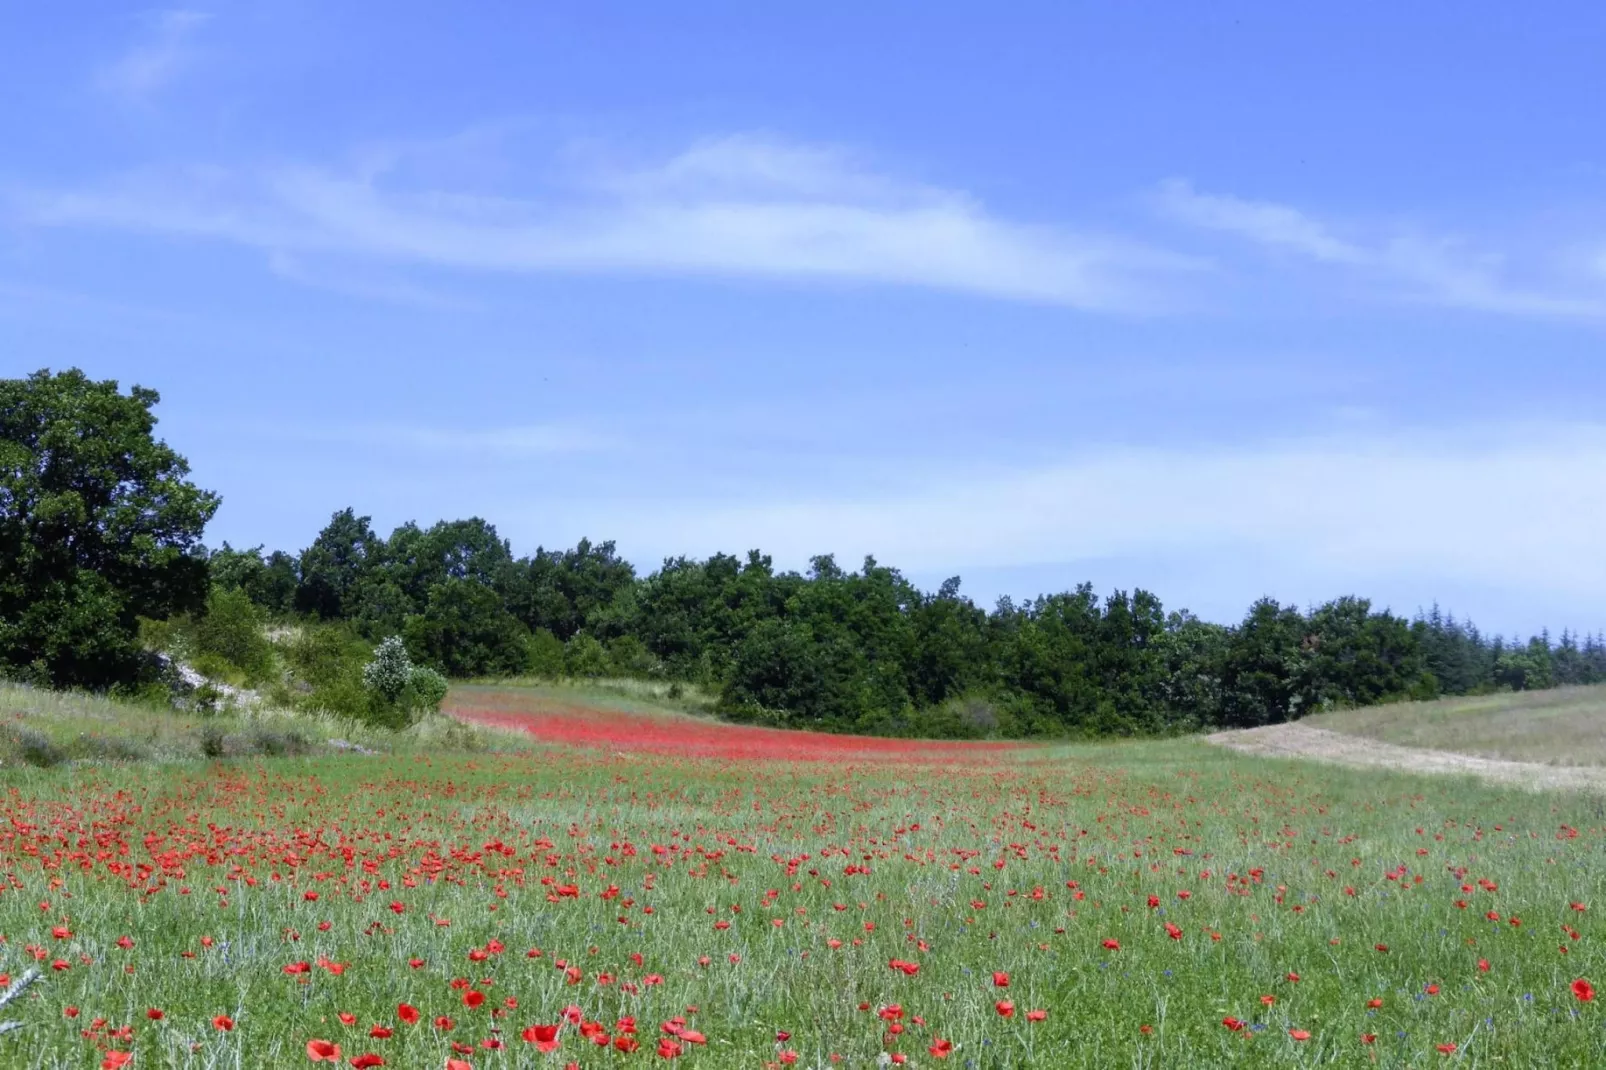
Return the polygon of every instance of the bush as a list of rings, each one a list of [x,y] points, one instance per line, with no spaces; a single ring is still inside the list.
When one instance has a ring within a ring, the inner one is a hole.
[[[274,667],[273,647],[263,633],[264,620],[261,611],[243,590],[214,589],[208,596],[206,614],[193,623],[194,646],[197,656],[210,655],[223,660],[244,674],[245,682],[256,682],[268,678]]]
[[[391,636],[380,643],[372,659],[362,670],[363,685],[371,692],[387,703],[395,704],[409,684],[413,669],[404,644],[398,636]]]
[[[526,645],[527,653],[526,666],[527,672],[534,676],[552,679],[562,676],[565,671],[565,645],[552,632],[544,628],[539,628],[532,633]]]
[[[564,656],[564,670],[568,675],[576,677],[602,677],[608,674],[608,662],[607,653],[602,644],[595,638],[583,632],[576,635],[565,645]]]
[[[425,666],[414,666],[411,671],[408,686],[413,698],[411,708],[427,713],[432,713],[438,711],[449,690],[449,682],[445,676]]]

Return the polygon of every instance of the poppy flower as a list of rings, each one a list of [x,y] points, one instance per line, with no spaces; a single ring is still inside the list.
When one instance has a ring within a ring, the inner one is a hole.
[[[1435,1050],[1441,1054],[1449,1055],[1454,1054],[1458,1046],[1454,1043],[1441,1043],[1435,1046]]]
[[[1302,1042],[1310,1039],[1311,1034],[1307,1031],[1302,1029],[1293,1028],[1288,1031],[1290,1037],[1297,1042]]]
[[[1580,978],[1572,982],[1571,990],[1576,999],[1582,1002],[1591,1002],[1595,997],[1595,992],[1592,985],[1587,979]]]
[[[1006,1000],[1000,1000],[995,1003],[995,1009],[999,1016],[1008,1018],[1013,1016],[1015,1009],[1013,1002]]]
[[[928,1052],[935,1058],[946,1058],[953,1050],[953,1043],[948,1040],[940,1038],[936,1038],[932,1044],[928,1047]]]
[[[326,1062],[338,1064],[341,1058],[341,1049],[339,1045],[320,1039],[308,1040],[306,1047],[306,1053],[309,1059],[314,1062]]]
[[[394,1034],[392,1029],[377,1024],[371,1027],[369,1037],[376,1039],[388,1039]]]
[[[472,1066],[468,1061],[454,1058],[447,1058],[445,1066],[445,1070],[473,1070]]]
[[[1028,1022],[1038,1022],[1046,1020],[1047,1016],[1047,1011],[1042,1009],[1036,1009],[1027,1011],[1026,1018]]]
[[[485,999],[484,993],[478,990],[469,990],[464,993],[462,1000],[464,1006],[470,1009],[476,1009],[484,1003]]]
[[[681,1046],[669,1037],[661,1037],[656,1050],[661,1058],[669,1059],[679,1057],[683,1052]]]
[[[235,1022],[228,1016],[220,1014],[216,1016],[212,1019],[212,1023],[217,1030],[227,1032],[233,1030]]]
[[[165,1012],[159,1009],[152,1008],[147,1010],[146,1016],[149,1020],[158,1021],[165,1017]]]
[[[1363,1045],[1370,1045],[1376,1042],[1376,1034],[1368,1033],[1361,1035],[1360,1040]]]
[[[407,1003],[400,1003],[397,1007],[397,1015],[399,1020],[408,1025],[416,1024],[420,1019],[421,1015],[418,1009]]]
[[[359,1070],[368,1070],[368,1068],[379,1067],[386,1065],[385,1060],[376,1053],[365,1053],[349,1060],[351,1066]]]
[[[561,1042],[558,1038],[560,1025],[531,1025],[522,1031],[521,1036],[523,1040],[536,1046],[538,1050],[544,1053],[552,1052],[560,1046]]]
[[[1117,939],[1105,939],[1102,943],[1102,947],[1107,950],[1113,951],[1120,950],[1121,945]]]
[[[992,973],[993,983],[996,987],[1008,987],[1010,983],[1010,979],[1008,973],[1000,971],[996,971]]]

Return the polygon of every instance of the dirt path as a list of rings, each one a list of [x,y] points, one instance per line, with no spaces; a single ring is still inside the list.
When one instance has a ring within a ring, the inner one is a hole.
[[[1606,768],[1556,766],[1485,758],[1454,753],[1402,746],[1293,723],[1219,732],[1205,737],[1206,741],[1245,753],[1265,756],[1305,758],[1358,767],[1382,767],[1412,772],[1473,775],[1493,781],[1537,789],[1583,789],[1606,790]]]

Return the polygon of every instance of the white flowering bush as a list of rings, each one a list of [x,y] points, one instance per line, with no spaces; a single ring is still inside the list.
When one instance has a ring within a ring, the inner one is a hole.
[[[396,704],[408,686],[414,670],[401,637],[392,636],[380,643],[372,659],[363,669],[362,676],[364,687],[390,704]]]

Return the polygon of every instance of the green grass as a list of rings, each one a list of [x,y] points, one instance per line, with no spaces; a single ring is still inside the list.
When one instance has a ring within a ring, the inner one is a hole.
[[[152,761],[179,762],[221,757],[270,756],[336,753],[358,747],[381,754],[450,750],[480,751],[526,747],[519,735],[463,725],[444,717],[432,717],[404,731],[392,731],[325,714],[269,708],[230,709],[214,714],[175,711],[164,706],[119,701],[95,695],[41,690],[0,681],[0,766]]]
[[[1400,745],[1453,751],[1487,757],[1565,765],[1606,765],[1606,685],[1468,697],[1448,698],[1430,702],[1406,703],[1333,712],[1307,718],[1301,723]]]
[[[15,978],[39,959],[46,977],[0,1016],[25,1025],[0,1039],[0,1066],[38,1068],[98,1066],[103,1050],[133,1051],[135,1067],[305,1067],[311,1038],[383,1056],[388,1066],[441,1069],[452,1056],[476,1067],[869,1067],[894,1051],[918,1067],[1450,1066],[1583,1067],[1606,1065],[1606,1005],[1576,1001],[1568,987],[1579,976],[1606,983],[1606,828],[1602,799],[1246,757],[1188,740],[1032,748],[944,765],[922,760],[790,765],[547,749],[462,756],[422,747],[380,758],[333,757],[0,769],[0,968]],[[570,1005],[615,1041],[632,1016],[641,1051],[604,1050],[565,1026],[559,1051],[543,1056],[520,1036],[527,1025],[556,1023]],[[653,1052],[677,1016],[704,1038],[670,1064]],[[105,707],[63,698],[78,719]],[[454,978],[487,996],[471,1009]],[[402,1002],[422,1011],[416,1026],[399,1020]],[[919,963],[914,976],[887,966],[894,959]],[[877,1012],[897,1005],[899,1034]],[[941,1061],[928,1051],[942,1039],[955,1046]]]

